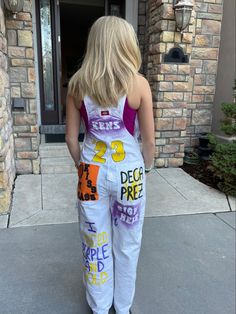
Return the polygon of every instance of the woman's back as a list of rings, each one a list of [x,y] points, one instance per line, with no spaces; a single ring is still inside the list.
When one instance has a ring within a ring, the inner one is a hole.
[[[85,96],[81,106],[80,110],[85,126],[86,131],[83,146],[81,153],[81,160],[85,162],[92,162],[99,165],[128,162],[142,160],[142,156],[139,147],[138,140],[139,132],[137,116],[137,110],[130,107],[127,96],[125,96],[120,98],[116,107],[99,107],[89,96]]]
[[[117,17],[102,17],[94,23],[90,31],[86,55],[82,67],[72,79],[69,86],[69,93],[67,101],[67,125],[66,138],[69,149],[78,169],[78,211],[83,254],[83,280],[86,287],[86,294],[87,300],[94,314],[108,314],[113,301],[117,313],[128,314],[134,297],[137,262],[140,249],[145,208],[145,173],[152,163],[154,151],[154,129],[151,92],[147,80],[137,74],[141,61],[139,49],[136,40],[135,32],[127,22]],[[81,152],[78,141],[78,134],[81,120],[85,122],[86,130],[84,142]],[[139,128],[141,132],[143,149],[141,154],[138,140]]]

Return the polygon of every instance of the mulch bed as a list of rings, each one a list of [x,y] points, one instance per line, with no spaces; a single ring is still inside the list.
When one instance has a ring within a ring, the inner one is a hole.
[[[180,168],[181,168],[187,173],[199,181],[211,187],[219,190],[217,184],[219,181],[219,179],[215,178],[212,173],[207,167],[209,165],[210,161],[206,160],[201,160],[199,164],[196,164],[198,165],[184,163]]]

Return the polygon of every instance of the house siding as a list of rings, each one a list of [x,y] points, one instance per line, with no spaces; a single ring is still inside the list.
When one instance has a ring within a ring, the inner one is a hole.
[[[220,130],[220,120],[226,117],[225,116],[221,109],[221,104],[224,102],[233,103],[233,91],[234,81],[236,78],[236,62],[235,58],[236,36],[236,31],[235,27],[236,23],[235,19],[236,5],[235,0],[225,0],[224,3],[223,18],[222,22],[221,37],[220,49],[218,63],[218,68],[216,84],[216,90],[214,100],[213,112],[212,127],[212,131],[217,135],[225,137],[225,133]]]

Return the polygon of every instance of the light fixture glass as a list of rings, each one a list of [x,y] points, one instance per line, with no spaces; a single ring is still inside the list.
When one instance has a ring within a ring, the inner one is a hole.
[[[24,3],[24,0],[4,0],[5,5],[8,10],[13,13],[13,18],[16,18],[16,14],[21,11],[22,11]]]
[[[182,33],[184,29],[188,26],[190,21],[193,8],[193,4],[192,0],[179,0],[178,2],[175,0],[174,3],[175,16],[177,27],[181,32]]]

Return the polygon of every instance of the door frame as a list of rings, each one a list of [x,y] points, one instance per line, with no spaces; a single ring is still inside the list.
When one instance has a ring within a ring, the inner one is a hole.
[[[37,43],[36,51],[38,66],[37,73],[38,71],[38,84],[39,92],[38,111],[40,114],[39,120],[41,124],[40,129],[42,133],[65,133],[65,126],[62,122],[61,111],[60,107],[61,83],[61,48],[60,25],[60,0],[50,0],[51,10],[52,32],[52,47],[53,69],[53,73],[54,93],[55,111],[53,112],[48,111],[44,110],[44,97],[42,67],[42,50],[41,39],[40,16],[40,1],[34,1],[35,24],[36,34],[35,38]],[[132,24],[136,32],[138,27],[138,0],[125,0],[125,17],[128,22]],[[109,0],[104,0],[104,15],[107,15],[108,9],[108,4]]]
[[[52,52],[53,74],[53,90],[54,102],[55,110],[46,110],[44,100],[44,84],[42,70],[43,67],[42,50],[41,23],[40,16],[40,1],[35,1],[35,16],[36,26],[37,32],[36,32],[38,63],[38,70],[39,88],[40,108],[41,118],[41,122],[45,125],[55,125],[59,124],[59,119],[58,115],[59,107],[57,87],[57,82],[58,77],[57,70],[55,66],[57,63],[57,44],[55,38],[55,34],[56,30],[54,21],[55,17],[55,10],[54,6],[58,0],[54,1],[55,0],[49,0],[50,4],[51,20],[52,47]]]

